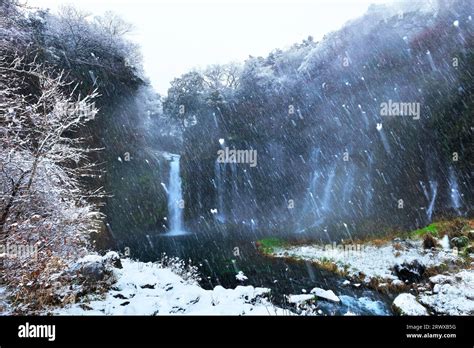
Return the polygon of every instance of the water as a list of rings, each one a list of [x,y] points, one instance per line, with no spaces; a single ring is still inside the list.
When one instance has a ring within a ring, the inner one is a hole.
[[[225,163],[219,163],[216,159],[215,166],[215,183],[217,194],[217,220],[223,223],[227,220],[226,219],[224,204],[224,194],[225,174],[226,170]]]
[[[431,195],[431,199],[427,210],[427,217],[429,221],[431,221],[435,205],[436,198],[437,194],[437,189],[438,185],[437,182],[430,180],[429,184],[430,184]]]
[[[170,229],[167,235],[182,235],[186,233],[183,227],[183,215],[184,201],[182,197],[182,186],[180,174],[180,156],[176,155],[172,155],[170,166],[170,174],[168,196],[168,205],[169,217],[170,221],[169,223]]]
[[[390,306],[393,299],[391,295],[382,294],[367,288],[362,285],[358,288],[343,285],[344,278],[319,268],[310,262],[271,258],[261,255],[257,249],[255,241],[269,236],[263,232],[244,225],[229,227],[221,226],[207,230],[202,229],[182,236],[169,238],[159,233],[148,233],[151,243],[147,241],[139,242],[141,237],[137,235],[137,242],[141,244],[141,248],[132,248],[132,258],[137,258],[146,262],[159,260],[164,252],[169,256],[175,256],[187,261],[198,267],[201,278],[200,285],[206,289],[213,289],[217,284],[229,289],[241,285],[251,285],[255,287],[271,288],[271,301],[278,306],[285,308],[292,308],[288,305],[285,295],[303,293],[303,289],[309,291],[315,287],[333,290],[343,301],[339,304],[320,301],[320,308],[326,315],[343,315],[349,311],[356,314],[367,315],[391,314]],[[248,279],[242,283],[235,276],[241,270]]]
[[[321,205],[323,210],[325,211],[329,211],[331,207],[330,205],[331,201],[332,190],[334,178],[335,176],[336,166],[334,165],[331,170],[328,176],[328,178],[325,186]]]
[[[449,185],[451,205],[456,211],[459,215],[460,212],[461,204],[461,197],[458,182],[453,168],[451,166],[449,169]]]

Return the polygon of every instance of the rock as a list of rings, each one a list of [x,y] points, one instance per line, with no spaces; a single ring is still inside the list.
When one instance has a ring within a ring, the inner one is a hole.
[[[290,295],[286,296],[287,299],[289,303],[298,304],[307,302],[315,299],[315,296],[310,294],[303,294],[299,295]]]
[[[115,298],[120,299],[128,299],[128,298],[120,293],[117,294],[112,296]]]
[[[470,230],[469,232],[468,230],[467,236],[469,240],[474,240],[474,230]]]
[[[435,284],[433,288],[433,294],[424,293],[419,296],[419,302],[429,307],[434,313],[446,315],[472,315],[474,312],[474,290],[472,286],[474,283],[474,270],[463,270],[455,274],[451,274],[448,280],[446,279],[444,284]]]
[[[139,287],[143,288],[141,289],[155,289],[155,284],[146,284]]]
[[[241,271],[240,271],[236,274],[235,278],[240,281],[242,282],[248,279],[247,275],[246,277],[245,274]]]
[[[317,287],[313,289],[312,288],[311,293],[322,299],[331,301],[336,302],[340,302],[340,299],[335,294],[332,290],[325,290]]]
[[[94,261],[92,262],[84,263],[80,269],[79,268],[79,273],[82,278],[84,278],[85,282],[88,283],[92,283],[103,280],[105,278],[106,272],[106,268],[103,262],[98,261]]]
[[[438,275],[430,277],[429,279],[432,284],[442,284],[451,283],[452,281],[452,277],[440,274],[438,274]]]
[[[451,239],[451,245],[452,245],[458,248],[462,248],[468,245],[469,244],[469,240],[468,237],[464,236],[459,236],[461,237],[456,237]]]
[[[111,266],[119,268],[123,268],[118,253],[110,251],[104,256],[102,256],[95,254],[88,255],[79,260],[76,265],[71,268],[71,271],[77,274],[81,279],[87,283],[94,283],[99,281],[103,281],[107,275],[111,273]]]
[[[474,252],[474,245],[472,245],[467,247],[466,246],[465,252],[468,254],[473,254]]]
[[[391,284],[392,286],[399,287],[403,287],[404,285],[403,281],[400,280],[400,279],[396,279],[392,281]]]
[[[416,260],[415,260],[410,263],[405,263],[401,264],[395,266],[394,270],[397,277],[403,281],[413,283],[419,282],[422,278],[426,268]]]
[[[423,240],[423,248],[425,249],[429,249],[436,248],[438,245],[438,241],[430,234],[432,233],[428,233],[424,235]]]
[[[415,296],[411,294],[407,293],[402,293],[395,298],[392,305],[394,310],[401,315],[425,316],[429,314],[426,308],[417,301]]]
[[[39,222],[41,219],[42,218],[41,215],[36,214],[32,216],[31,215],[30,221],[33,223]]]
[[[123,268],[120,257],[118,253],[114,251],[109,251],[105,256],[104,254],[103,260],[107,263],[111,265],[116,268],[122,269]]]
[[[346,286],[351,284],[349,280],[345,280],[342,284],[342,285]]]

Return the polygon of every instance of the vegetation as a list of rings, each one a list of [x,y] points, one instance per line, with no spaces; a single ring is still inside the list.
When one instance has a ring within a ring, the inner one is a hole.
[[[112,115],[106,112],[113,100],[111,94],[122,95],[136,89],[142,80],[136,48],[122,37],[128,28],[124,22],[110,14],[100,18],[94,18],[71,7],[66,7],[56,16],[49,13],[28,8],[14,0],[5,0],[0,3],[0,92],[1,96],[0,121],[0,185],[2,189],[0,200],[0,235],[1,273],[0,284],[10,287],[17,312],[31,312],[52,304],[58,305],[70,298],[74,273],[64,273],[71,264],[91,249],[89,234],[102,230],[104,217],[100,209],[105,200],[103,166],[97,164],[108,157],[99,151],[103,146],[104,130]]]

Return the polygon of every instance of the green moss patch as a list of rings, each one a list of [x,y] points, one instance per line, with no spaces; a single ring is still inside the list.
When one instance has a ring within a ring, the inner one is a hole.
[[[288,243],[278,238],[270,237],[272,238],[268,238],[262,239],[256,242],[257,247],[262,253],[267,254],[271,254],[273,253],[275,248],[284,247],[288,245]]]

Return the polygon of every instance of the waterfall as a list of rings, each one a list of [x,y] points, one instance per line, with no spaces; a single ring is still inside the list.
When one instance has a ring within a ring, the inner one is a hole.
[[[368,169],[366,174],[365,177],[367,185],[365,189],[365,200],[364,204],[365,210],[365,215],[368,216],[372,213],[371,212],[373,204],[373,193],[374,189],[373,188],[372,177],[373,159],[371,154],[367,153],[368,157]]]
[[[180,171],[180,156],[176,155],[172,155],[170,165],[170,175],[168,195],[168,205],[170,230],[168,235],[179,235],[186,234],[183,227],[183,203],[181,182]]]
[[[324,188],[322,201],[321,206],[323,211],[329,211],[330,209],[331,198],[332,192],[332,188],[335,175],[336,167],[337,166],[333,166],[328,176],[328,178],[326,184]]]
[[[351,200],[354,184],[355,170],[353,165],[349,163],[349,167],[347,170],[345,174],[345,181],[342,192],[342,200],[343,208],[345,212],[350,214],[352,211],[352,206],[353,202]]]
[[[377,133],[380,134],[381,140],[384,148],[387,154],[391,156],[392,154],[391,148],[388,140],[386,136],[384,131],[382,129]]]
[[[460,194],[458,182],[453,168],[451,166],[449,169],[449,186],[451,205],[456,211],[458,213],[460,213],[461,203],[461,196]]]
[[[215,166],[215,183],[217,194],[217,220],[223,223],[226,221],[224,206],[224,198],[225,172],[226,170],[225,163],[219,163],[216,159]]]
[[[427,217],[429,221],[431,221],[436,199],[437,193],[437,189],[438,185],[436,181],[434,181],[430,180],[429,182],[431,193],[431,200],[429,204],[429,206],[427,210]]]

